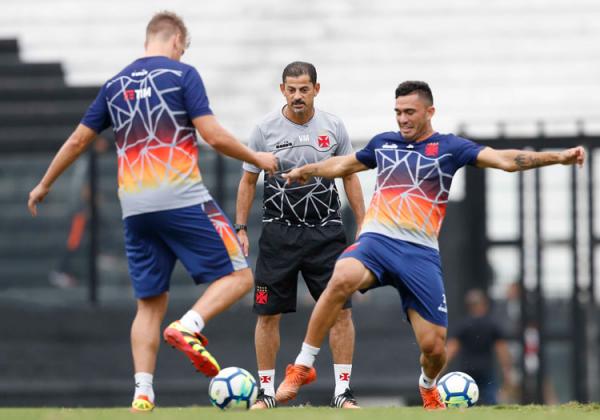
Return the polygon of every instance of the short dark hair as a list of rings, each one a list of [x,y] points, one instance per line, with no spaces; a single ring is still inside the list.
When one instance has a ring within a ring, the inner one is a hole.
[[[317,82],[317,74],[315,66],[311,63],[299,61],[295,61],[287,65],[284,69],[282,75],[282,80],[284,84],[287,77],[298,77],[302,75],[308,75],[311,83],[316,84]]]
[[[146,32],[146,39],[154,36],[161,35],[163,40],[166,40],[177,33],[180,33],[184,44],[186,48],[189,46],[189,37],[187,28],[182,18],[173,12],[167,11],[162,11],[155,14],[147,25]]]
[[[398,98],[400,96],[405,96],[409,95],[413,93],[417,93],[421,98],[426,99],[432,106],[434,102],[432,92],[429,86],[426,82],[420,81],[404,81],[398,85],[395,91],[395,98]]]

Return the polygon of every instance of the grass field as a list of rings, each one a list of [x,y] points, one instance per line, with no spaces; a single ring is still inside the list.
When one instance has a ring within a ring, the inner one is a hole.
[[[466,410],[450,410],[442,412],[426,412],[417,407],[399,408],[371,408],[354,411],[312,407],[279,408],[274,410],[255,412],[223,412],[211,407],[167,408],[158,408],[151,415],[152,420],[166,419],[164,420],[195,419],[210,420],[214,419],[225,420],[233,419],[256,420],[284,419],[289,420],[389,420],[451,419],[472,420],[501,420],[508,419],[541,420],[559,419],[596,420],[600,419],[600,404],[567,404],[558,406],[513,406],[477,407]],[[123,408],[102,409],[18,408],[2,408],[0,412],[0,419],[5,420],[21,419],[66,420],[84,419],[89,420],[108,420],[131,419],[140,415],[133,415]]]

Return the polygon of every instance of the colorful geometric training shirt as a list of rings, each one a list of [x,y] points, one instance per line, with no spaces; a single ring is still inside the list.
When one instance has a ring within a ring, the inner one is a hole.
[[[98,95],[80,122],[98,133],[112,125],[115,134],[118,162],[118,191],[124,218],[131,215],[185,207],[206,202],[212,198],[203,184],[198,164],[198,152],[196,132],[191,120],[195,117],[212,114],[202,80],[196,68],[162,56],[139,58],[103,85]]]
[[[397,132],[386,132],[376,136],[361,150],[356,153],[356,158],[370,168],[377,168],[377,180],[376,189],[366,214],[361,233],[371,232],[406,241],[438,249],[438,237],[445,214],[452,179],[457,170],[468,164],[474,164],[483,146],[452,134],[440,134],[436,133],[426,140],[419,142],[408,142]]]

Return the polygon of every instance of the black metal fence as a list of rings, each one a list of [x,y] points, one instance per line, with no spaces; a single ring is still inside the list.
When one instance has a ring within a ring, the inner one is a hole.
[[[488,286],[493,280],[487,261],[488,251],[498,247],[512,247],[519,251],[519,281],[521,317],[516,340],[520,341],[521,401],[525,403],[544,403],[547,399],[549,382],[547,349],[555,342],[570,345],[569,379],[572,398],[578,401],[597,400],[599,391],[595,378],[600,375],[600,358],[597,351],[600,346],[600,336],[598,332],[598,312],[596,298],[596,277],[594,261],[600,239],[594,231],[596,225],[594,195],[597,187],[595,177],[595,151],[600,148],[600,138],[581,135],[574,137],[552,138],[548,137],[475,139],[480,143],[496,148],[512,148],[538,150],[557,149],[583,145],[587,152],[587,160],[583,169],[572,166],[568,196],[570,207],[570,237],[563,239],[546,239],[542,233],[542,188],[539,170],[517,174],[518,218],[518,235],[510,240],[496,240],[481,232],[486,232],[486,196],[491,193],[486,187],[486,170],[467,169],[467,188],[464,202],[473,231],[467,234],[473,239],[471,258],[460,288],[465,289],[483,279]],[[551,246],[568,246],[571,262],[571,277],[564,280],[571,283],[571,296],[560,300],[568,304],[570,320],[567,328],[552,328],[553,310],[544,292],[544,251]],[[211,174],[217,181],[215,195],[225,207],[232,209],[235,191],[226,187],[228,167],[226,159],[216,154],[215,173]],[[91,303],[96,301],[98,288],[94,255],[97,251],[95,236],[97,220],[92,215],[89,275],[89,296]],[[531,250],[528,257],[533,259],[533,269],[528,282],[526,268],[527,247]],[[527,239],[526,223],[532,223],[528,213],[533,215],[533,235]],[[532,177],[531,188],[526,187],[525,178]],[[95,184],[92,169],[90,181],[92,192]],[[462,302],[454,301],[454,307],[460,307]],[[588,209],[584,215],[580,210],[582,206]],[[582,225],[589,228],[582,232]],[[91,215],[98,213],[92,209]]]
[[[539,170],[517,173],[518,181],[516,191],[518,206],[518,233],[515,238],[501,240],[490,238],[489,234],[481,235],[473,250],[481,261],[485,261],[491,250],[498,247],[513,248],[518,252],[518,280],[520,292],[520,319],[517,340],[521,343],[520,368],[522,375],[522,403],[542,403],[548,400],[548,390],[551,385],[548,350],[556,343],[569,346],[570,361],[561,361],[563,369],[569,376],[558,380],[569,382],[572,391],[571,398],[578,401],[598,400],[599,349],[597,293],[595,262],[599,241],[595,228],[596,222],[595,194],[598,188],[595,157],[600,145],[600,138],[581,135],[573,137],[560,137],[475,139],[480,143],[496,148],[510,148],[538,150],[559,149],[581,145],[587,150],[587,161],[582,169],[571,167],[569,185],[566,197],[570,211],[570,230],[568,237],[560,239],[548,238],[542,232],[543,217],[542,204],[545,194],[555,194],[543,188]],[[562,247],[568,250],[571,267],[571,275],[563,280],[571,286],[571,295],[550,299],[545,294],[545,253],[552,247]],[[486,232],[484,221],[488,213],[486,196],[493,193],[486,185],[487,171],[471,169],[467,171],[467,208],[471,211],[470,217],[482,231]],[[476,277],[485,279],[489,285],[494,280],[487,267],[481,267]],[[565,205],[557,198],[549,200],[555,205]],[[568,312],[560,313],[560,304],[568,306]],[[558,319],[566,315],[569,319]]]

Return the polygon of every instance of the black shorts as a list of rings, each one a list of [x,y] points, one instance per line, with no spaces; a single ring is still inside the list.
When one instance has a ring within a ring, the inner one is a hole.
[[[255,280],[254,312],[261,315],[272,315],[296,311],[297,288],[298,274],[301,273],[312,296],[316,301],[324,290],[332,274],[337,259],[346,247],[346,237],[342,225],[336,225],[320,227],[297,227],[272,222],[264,224],[263,229],[259,242],[259,253],[256,265]],[[344,309],[352,307],[350,298],[344,305]]]

